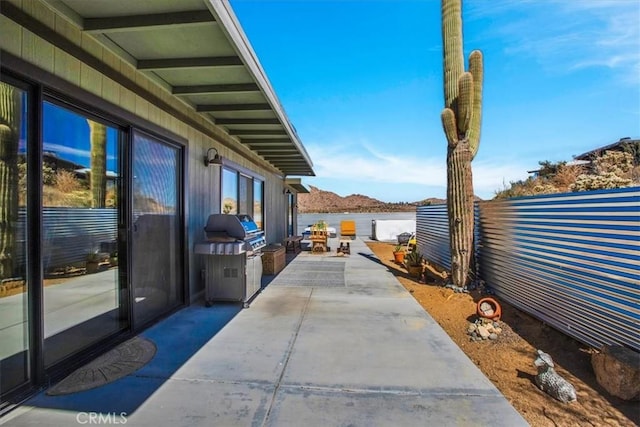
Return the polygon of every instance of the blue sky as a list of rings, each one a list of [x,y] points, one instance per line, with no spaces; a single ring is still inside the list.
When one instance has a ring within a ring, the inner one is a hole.
[[[344,196],[358,192],[388,202],[413,201],[446,195],[446,141],[440,121],[443,99],[440,2],[436,0],[230,0],[234,10],[275,91],[313,161],[316,177],[303,178],[303,182]],[[634,0],[468,0],[463,2],[463,15],[465,56],[475,48],[483,51],[485,73],[482,133],[479,152],[473,163],[475,193],[486,200],[511,181],[522,179],[543,160],[560,161],[625,137],[640,138],[640,2]]]

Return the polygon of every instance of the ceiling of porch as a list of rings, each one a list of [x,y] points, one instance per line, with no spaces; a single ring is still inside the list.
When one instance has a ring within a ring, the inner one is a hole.
[[[287,176],[314,176],[313,164],[279,101],[227,0],[149,0],[143,1],[121,0],[45,0],[50,6],[96,38],[100,42],[132,64],[139,70],[206,117]]]

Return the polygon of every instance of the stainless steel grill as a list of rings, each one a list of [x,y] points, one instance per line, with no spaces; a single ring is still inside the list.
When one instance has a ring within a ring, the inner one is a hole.
[[[214,301],[242,301],[245,308],[249,306],[249,301],[261,290],[262,264],[262,254],[261,250],[266,244],[264,231],[260,230],[257,225],[249,215],[211,214],[204,228],[206,241],[196,244],[195,253],[207,256],[205,276],[205,299],[208,307]]]

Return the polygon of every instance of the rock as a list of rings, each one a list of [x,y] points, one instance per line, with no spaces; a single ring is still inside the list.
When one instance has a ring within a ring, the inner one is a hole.
[[[495,329],[494,327],[494,331],[497,335],[498,334],[502,333],[502,328],[498,327],[496,327]]]
[[[488,338],[490,334],[487,330],[485,326],[481,325],[482,326],[478,326],[478,333],[482,339],[486,339]]]
[[[483,314],[484,315],[489,317],[493,316],[494,312],[494,310],[492,306],[488,302],[484,302],[480,305],[480,309]]]
[[[485,326],[487,330],[490,334],[495,332],[494,329],[493,325],[492,324],[488,324]]]
[[[476,331],[477,328],[475,324],[469,324],[467,331],[468,334],[470,334]]]
[[[640,353],[619,345],[604,345],[599,353],[593,353],[591,360],[593,369],[599,384],[611,394],[622,399],[636,401],[640,400]]]
[[[499,337],[498,336],[496,333],[492,333],[489,335],[489,339],[491,340],[495,340]]]

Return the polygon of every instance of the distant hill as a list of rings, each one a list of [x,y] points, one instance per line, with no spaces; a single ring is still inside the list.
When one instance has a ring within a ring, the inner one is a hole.
[[[337,213],[348,212],[352,213],[365,212],[410,212],[415,211],[417,205],[444,203],[444,200],[432,198],[417,202],[410,202],[388,203],[360,194],[354,194],[344,197],[340,196],[333,192],[325,191],[310,185],[310,193],[306,194],[304,193],[298,194],[298,211],[301,213]]]

